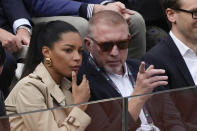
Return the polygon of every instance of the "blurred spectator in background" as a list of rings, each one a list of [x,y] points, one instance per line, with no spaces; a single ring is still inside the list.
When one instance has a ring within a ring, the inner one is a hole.
[[[127,8],[138,11],[143,17],[145,21],[147,27],[148,26],[156,26],[161,28],[167,32],[169,31],[169,28],[166,20],[165,17],[162,6],[162,0],[127,0],[124,2]]]
[[[171,89],[180,88],[197,85],[197,26],[197,4],[195,0],[164,0],[163,7],[164,5],[165,12],[169,22],[171,23],[171,30],[168,36],[164,40],[159,43],[145,55],[144,60],[150,64],[154,64],[156,68],[161,69],[165,69],[168,77],[168,87]],[[173,99],[178,110],[179,111],[187,129],[188,130],[197,130],[197,125],[196,127],[197,119],[197,112],[193,109],[197,109],[196,95],[196,89],[189,89],[184,92],[175,93],[171,95]],[[186,104],[188,106],[182,106]]]
[[[85,19],[89,20],[88,19],[90,18],[96,13],[103,10],[112,10],[117,12],[121,14],[130,24],[129,28],[132,38],[132,47],[130,43],[129,48],[129,53],[128,57],[136,58],[140,58],[145,54],[146,48],[145,32],[146,32],[144,20],[140,14],[134,11],[132,11],[126,8],[124,4],[120,2],[116,2],[112,0],[83,0],[79,1],[69,0],[36,0],[24,0],[24,2],[26,6],[32,17],[36,18],[32,20],[36,23],[53,20],[58,20],[56,19],[62,20],[68,22],[76,27],[80,32],[82,36],[82,38],[86,36],[87,32],[87,27],[88,23]],[[5,12],[11,12],[14,8],[16,5],[12,4],[16,0],[3,0],[8,10]],[[57,17],[52,17],[52,16],[56,16]],[[18,0],[21,1],[23,0]],[[64,17],[59,17],[62,16]],[[78,16],[80,17],[75,17]],[[37,18],[40,17],[42,18]],[[132,21],[131,23],[129,22]]]
[[[166,20],[164,13],[162,9],[162,0],[120,0],[124,2],[127,8],[138,11],[143,17],[145,21],[146,27],[146,32],[147,30],[146,37],[146,51],[150,50],[153,46],[154,46],[160,41],[167,36],[168,31],[169,33],[169,28],[168,23]]]
[[[148,63],[153,64],[157,67],[155,68],[161,68],[166,70],[166,74],[169,76],[169,86],[171,89],[195,85],[197,84],[197,67],[196,69],[197,61],[197,45],[196,47],[197,37],[196,24],[197,14],[195,10],[193,10],[197,8],[197,4],[191,2],[186,0],[164,0],[164,5],[166,13],[168,19],[171,23],[171,30],[167,38],[159,43],[158,44],[158,45],[151,50],[146,54],[144,58]],[[184,11],[182,10],[187,10],[189,11]]]
[[[11,83],[12,79],[15,74],[16,64],[17,61],[15,57],[14,59],[15,54],[13,55],[11,54],[20,52],[23,47],[22,45],[29,45],[30,40],[30,36],[31,32],[30,29],[31,26],[28,20],[30,18],[26,12],[27,11],[20,7],[22,6],[23,7],[24,6],[23,3],[18,3],[18,1],[14,1],[10,4],[14,4],[17,3],[17,7],[16,5],[12,10],[12,13],[8,14],[5,14],[5,11],[9,10],[3,6],[2,0],[0,0],[0,41],[2,44],[2,45],[6,52],[6,60],[4,66],[4,68],[0,77],[0,81],[1,89],[2,90],[5,97],[9,94],[9,89],[8,89]],[[11,18],[12,16],[12,22],[11,20],[7,18]],[[13,24],[13,28],[12,27]]]
[[[19,51],[20,49],[22,44],[27,45],[29,45],[31,32],[31,25],[29,21],[31,20],[31,18],[28,12],[25,7],[24,3],[21,1],[14,1],[9,5],[13,5],[12,10],[10,10],[7,6],[6,2],[5,2],[2,0],[0,0],[0,19],[1,17],[0,23],[0,27],[12,33],[12,32],[16,35],[12,35],[10,34],[6,36],[9,38],[7,38],[8,40],[5,39],[6,37],[3,38],[6,40],[1,40],[4,47],[5,46],[11,53]],[[13,38],[14,37],[16,38]]]

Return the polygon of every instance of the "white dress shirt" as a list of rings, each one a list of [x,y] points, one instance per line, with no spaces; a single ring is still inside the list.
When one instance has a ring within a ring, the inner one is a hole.
[[[178,49],[180,52],[185,62],[194,81],[195,85],[197,85],[197,56],[195,52],[187,46],[174,35],[172,31],[169,32],[171,33],[169,33]]]
[[[125,65],[125,73],[122,77],[122,75],[107,73],[110,78],[117,87],[119,91],[120,94],[124,97],[126,97],[131,96],[131,95],[133,91],[133,86],[129,78],[128,72],[128,68],[126,64]],[[145,116],[145,114],[143,110],[141,110],[139,117],[141,121],[141,127],[140,129],[144,130],[142,131],[147,131],[151,130],[152,127],[150,126],[149,125],[147,120]],[[138,97],[140,97],[139,95]]]
[[[88,4],[87,11],[87,18],[91,18],[93,15],[94,5],[96,4]],[[99,4],[104,5],[105,5],[105,4],[110,2],[114,2],[114,0],[105,0],[103,1]]]
[[[13,24],[13,30],[16,35],[17,28],[20,26],[25,25],[29,25],[31,28],[31,25],[28,19],[22,18],[15,20]]]

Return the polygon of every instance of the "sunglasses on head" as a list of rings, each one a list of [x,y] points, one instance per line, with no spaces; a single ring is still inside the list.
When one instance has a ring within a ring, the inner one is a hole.
[[[101,42],[96,41],[95,39],[89,36],[88,36],[93,42],[94,40],[94,44],[95,43],[100,47],[101,51],[106,52],[107,52],[111,51],[115,44],[117,46],[119,50],[127,49],[129,45],[129,42],[131,38],[130,34],[127,39],[117,41],[113,41]]]

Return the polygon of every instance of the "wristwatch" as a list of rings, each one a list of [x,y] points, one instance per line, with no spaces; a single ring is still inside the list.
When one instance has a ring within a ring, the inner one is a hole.
[[[16,32],[20,29],[24,29],[28,31],[30,34],[31,36],[32,32],[31,27],[27,25],[22,25],[18,27]]]

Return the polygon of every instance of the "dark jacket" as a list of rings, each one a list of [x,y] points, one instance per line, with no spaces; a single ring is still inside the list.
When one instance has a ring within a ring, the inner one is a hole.
[[[2,91],[0,89],[0,116],[4,116],[6,114],[5,111],[4,97]]]
[[[86,18],[87,13],[87,9],[88,3],[93,4],[98,4],[104,1],[105,0],[23,0],[31,15],[32,16],[40,17],[43,16],[79,16],[84,17]],[[10,1],[15,1],[13,0],[7,0]]]
[[[6,17],[4,18],[8,19],[5,21],[9,22],[10,26],[12,27],[15,20],[22,18],[29,19],[27,20],[31,21],[31,18],[29,13],[27,9],[26,8],[25,4],[24,4],[23,0],[0,0],[1,2],[1,7],[5,8],[4,9],[4,14]]]
[[[192,86],[196,85],[195,84],[184,60],[174,42],[170,36],[169,36],[159,43],[145,55],[143,59],[150,64],[153,64],[157,68],[165,69],[166,73],[168,77],[168,87],[171,89],[179,88],[180,89],[184,87]],[[187,130],[197,130],[197,113],[195,109],[197,108],[197,89],[195,88],[190,88],[192,89],[181,90],[183,91],[172,92],[170,95],[177,109],[180,113],[182,119]]]
[[[8,117],[6,118],[1,118],[1,116],[5,116],[6,114],[4,101],[4,97],[2,92],[0,89],[0,130],[3,131],[10,131],[10,126]]]
[[[125,3],[127,8],[138,11],[143,17],[145,19],[146,25],[147,26],[158,26],[163,29],[167,31],[169,31],[169,29],[165,16],[165,14],[162,8],[162,0],[126,0],[126,2]]]
[[[91,116],[92,120],[92,121],[91,125],[87,128],[87,131],[92,130],[92,129],[100,131],[100,130],[107,131],[118,131],[122,130],[122,122],[121,122],[123,118],[122,113],[123,109],[121,96],[108,81],[100,72],[100,71],[95,69],[93,65],[90,63],[89,58],[90,56],[84,53],[83,56],[83,62],[81,67],[78,73],[78,83],[80,83],[82,79],[82,75],[85,74],[89,82],[91,92],[91,96],[90,101],[94,101],[112,98],[119,98],[118,100],[114,100],[106,102],[96,103],[98,104],[89,105],[88,108],[87,113]],[[129,114],[128,118],[129,122],[129,129],[132,130],[136,129],[138,127],[139,123],[136,124],[135,122]],[[130,68],[133,76],[136,78],[137,72],[139,71],[135,70],[133,70],[138,68],[139,63],[140,62],[136,63],[133,61],[130,62],[133,63],[133,68]]]
[[[0,28],[2,28],[11,32],[12,32],[12,29],[10,25],[9,24],[8,20],[6,16],[2,5],[2,1],[0,0]]]
[[[90,105],[88,106],[90,115],[93,119],[92,124],[88,127],[96,127],[95,129],[105,130],[112,131],[121,130],[122,124],[121,122],[123,117],[122,115],[123,107],[121,96],[110,82],[102,75],[101,71],[102,69],[95,68],[95,66],[93,66],[89,57],[86,53],[83,58],[83,63],[78,73],[78,76],[79,84],[81,80],[83,74],[86,74],[87,79],[88,79],[91,91],[91,97],[90,101],[94,101],[113,98],[119,98],[119,100],[112,100],[108,102],[96,103],[98,104]],[[173,126],[173,129],[181,129],[182,122],[181,122],[179,114],[174,106],[173,102],[169,99],[168,94],[162,94],[164,95],[159,94],[161,95],[156,95],[151,97],[146,103],[144,107],[145,107],[151,116],[152,119],[156,126],[163,130],[170,130]],[[136,79],[140,63],[139,61],[133,60],[129,60],[128,59],[127,64],[132,75],[135,82]],[[132,116],[128,115],[128,120],[129,120],[128,124],[129,129],[133,131],[140,126],[140,120],[134,121],[132,118]],[[164,116],[169,119],[171,115],[175,116],[172,119],[164,120]],[[162,90],[166,88],[160,87],[159,86],[158,90]],[[175,124],[178,127],[174,127]],[[92,128],[87,128],[90,129]]]

